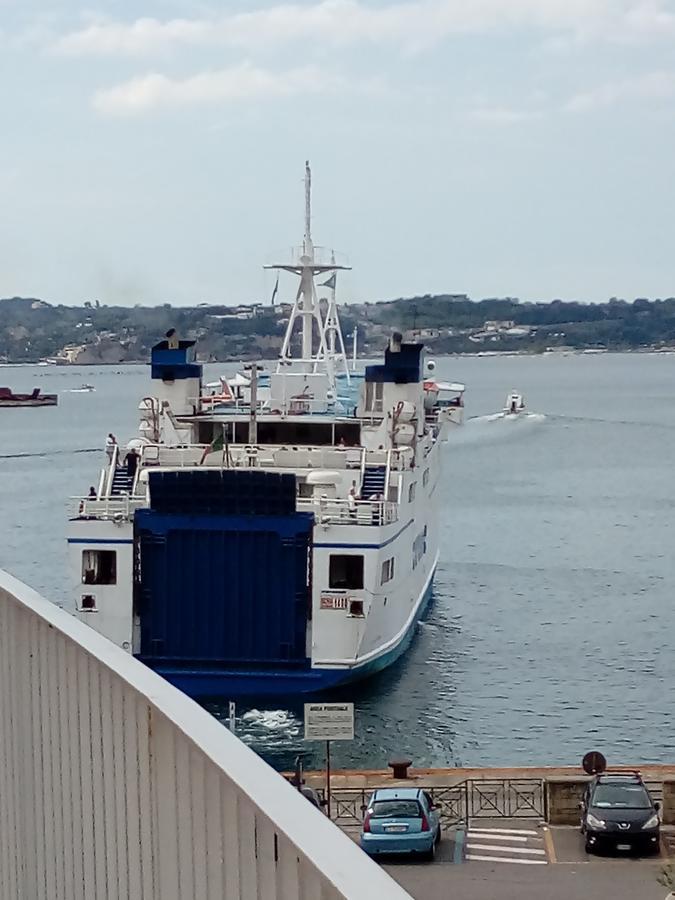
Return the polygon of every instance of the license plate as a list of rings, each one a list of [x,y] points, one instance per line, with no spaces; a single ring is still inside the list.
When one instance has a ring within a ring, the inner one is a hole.
[[[631,845],[629,844],[625,844],[621,843],[623,844],[617,844],[617,850],[623,850],[621,851],[631,850]]]
[[[403,825],[394,825],[390,826],[385,826],[385,831],[389,833],[402,833],[407,831],[407,826]]]

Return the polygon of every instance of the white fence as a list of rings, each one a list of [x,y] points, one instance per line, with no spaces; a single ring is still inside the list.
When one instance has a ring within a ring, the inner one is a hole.
[[[7,574],[0,571],[0,900],[268,900],[329,900],[347,898],[402,900],[409,896],[316,809],[208,713],[126,653]]]

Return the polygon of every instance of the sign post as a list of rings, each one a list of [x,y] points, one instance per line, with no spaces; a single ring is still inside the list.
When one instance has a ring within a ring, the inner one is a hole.
[[[331,770],[330,741],[335,740],[354,740],[354,703],[308,703],[304,705],[305,740],[326,741],[326,798],[327,816],[331,818],[331,795],[330,778]]]

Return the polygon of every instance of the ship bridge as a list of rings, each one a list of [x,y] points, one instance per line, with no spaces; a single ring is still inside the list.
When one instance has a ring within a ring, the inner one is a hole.
[[[338,900],[344,898],[403,900],[410,896],[305,798],[203,709],[126,652],[1,570],[0,573],[0,900],[90,900],[97,897],[124,900],[301,900]]]

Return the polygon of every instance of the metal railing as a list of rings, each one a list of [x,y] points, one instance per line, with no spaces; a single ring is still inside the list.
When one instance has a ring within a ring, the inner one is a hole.
[[[404,900],[409,895],[289,784],[201,707],[122,650],[6,573],[0,576],[0,900],[89,900],[103,897],[130,900],[236,900],[338,900],[342,898]]]
[[[374,525],[381,526],[398,521],[398,506],[395,502],[377,501],[354,501],[326,498],[303,498],[299,497],[296,502],[296,508],[300,511],[314,512],[317,524],[322,525]]]
[[[363,447],[344,447],[325,445],[316,445],[228,444],[218,450],[210,450],[209,444],[195,444],[176,446],[150,444],[141,448],[141,466],[148,467],[182,468],[208,464],[208,457],[215,457],[218,465],[267,467],[297,469],[314,468],[360,470],[362,479],[366,465],[384,466],[395,472],[411,468],[413,460],[413,452],[408,448],[385,450],[368,450]]]
[[[119,459],[119,445],[114,443],[112,456],[108,466],[107,475],[105,486],[102,496],[110,497],[112,493],[112,488],[115,474]]]
[[[217,450],[210,450],[209,445],[193,445],[174,447],[152,444],[141,448],[141,463],[143,467],[183,468],[209,464],[208,457],[215,460],[218,465],[233,467],[260,467],[302,469],[306,468],[347,469],[358,469],[367,451],[361,447],[345,448],[326,446],[301,446],[229,444]]]
[[[149,501],[144,497],[134,497],[127,494],[120,494],[99,498],[71,498],[69,513],[69,518],[92,518],[116,521],[129,520],[137,509],[147,506]]]
[[[387,450],[386,461],[385,477],[384,488],[384,497],[387,498],[389,497],[389,489],[391,477],[392,457],[392,449]]]
[[[466,780],[450,786],[425,785],[415,782],[414,787],[426,791],[439,809],[442,825],[447,828],[476,819],[517,818],[543,820],[547,818],[545,782],[541,779],[522,779],[510,779]],[[365,789],[333,788],[331,794],[333,821],[342,827],[360,826],[363,819],[363,811],[375,788]]]

